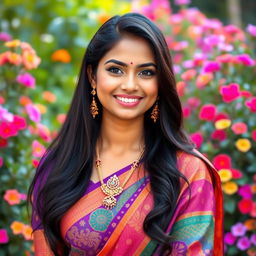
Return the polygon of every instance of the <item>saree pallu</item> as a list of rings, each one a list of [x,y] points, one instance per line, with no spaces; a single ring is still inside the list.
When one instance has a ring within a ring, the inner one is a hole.
[[[143,166],[140,166],[140,170],[132,175],[121,195],[117,196],[117,204],[112,210],[108,210],[101,206],[104,195],[101,190],[99,182],[95,183],[91,182],[85,195],[69,209],[62,219],[60,228],[62,236],[65,241],[70,248],[69,256],[83,256],[91,255],[104,256],[108,255],[113,256],[118,256],[123,255],[127,256],[140,255],[145,256],[156,255],[162,255],[156,242],[146,235],[143,230],[143,222],[146,216],[151,210],[153,206],[153,197],[150,191],[150,184],[149,177],[144,175],[142,170]],[[181,180],[181,189],[174,214],[168,225],[166,232],[170,234],[172,239],[171,242],[172,252],[168,255],[177,256],[201,256],[208,255],[223,256],[222,225],[223,216],[222,209],[222,197],[220,183],[218,175],[212,166],[210,169],[201,159],[184,152],[179,152],[177,156],[177,166],[180,171],[189,180],[189,188],[185,180]],[[49,255],[53,255],[48,247],[44,237],[42,229],[37,229],[34,234],[34,242],[36,255],[40,256]],[[114,173],[119,177],[121,185],[127,174],[131,166],[130,165]],[[103,181],[106,182],[109,176]]]

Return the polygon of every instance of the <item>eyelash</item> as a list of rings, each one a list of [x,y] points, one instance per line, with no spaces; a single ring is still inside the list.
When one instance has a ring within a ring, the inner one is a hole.
[[[143,76],[147,77],[154,76],[156,72],[150,69],[145,69],[147,70],[143,70],[138,73],[141,73],[142,75]],[[106,69],[108,71],[116,75],[117,75],[121,74],[117,72],[121,71],[119,72],[121,72],[122,75],[123,71],[122,70],[116,67],[110,67]],[[146,72],[147,74],[144,73]],[[143,73],[145,74],[142,74]],[[151,74],[148,74],[149,73]]]

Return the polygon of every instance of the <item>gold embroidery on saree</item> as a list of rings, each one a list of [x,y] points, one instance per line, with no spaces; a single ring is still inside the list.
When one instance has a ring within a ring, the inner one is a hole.
[[[101,240],[101,236],[98,232],[92,231],[86,228],[85,230],[77,230],[79,229],[75,226],[74,226],[67,232],[67,236],[70,241],[75,245],[81,247],[81,246],[85,246],[93,248],[96,250],[97,249],[99,245]]]

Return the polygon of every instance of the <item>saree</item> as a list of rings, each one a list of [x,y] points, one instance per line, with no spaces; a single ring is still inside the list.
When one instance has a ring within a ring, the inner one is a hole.
[[[63,239],[70,248],[69,256],[85,256],[89,255],[106,256],[118,256],[122,255],[129,256],[137,255],[148,256],[152,255],[155,256],[161,255],[159,245],[143,232],[143,221],[154,205],[152,193],[150,191],[150,179],[143,171],[143,165],[140,165],[138,172],[133,174],[126,185],[124,191],[117,197],[117,204],[113,209],[109,210],[102,207],[102,201],[104,197],[100,187],[100,182],[94,183],[91,181],[84,195],[66,212],[61,221],[60,228],[61,234]],[[177,166],[181,173],[188,179],[189,185],[181,178],[181,188],[174,213],[168,224],[166,233],[170,234],[172,251],[167,255],[176,256],[202,256],[206,255],[219,256],[223,256],[223,239],[222,235],[223,215],[222,197],[220,181],[217,172],[208,160],[202,155],[204,161],[190,154],[183,152],[178,152],[177,157]],[[39,227],[34,232],[34,239],[35,255],[42,256],[53,255],[45,239],[43,229]],[[119,178],[121,185],[132,165],[128,165],[115,173]],[[40,221],[35,212],[32,216],[32,227],[37,227]],[[110,178],[106,177],[104,183]],[[205,162],[209,162],[207,166]]]

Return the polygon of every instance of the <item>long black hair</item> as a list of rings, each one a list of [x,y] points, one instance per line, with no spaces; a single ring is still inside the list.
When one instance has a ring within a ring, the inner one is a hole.
[[[154,54],[157,66],[159,103],[160,115],[156,123],[151,122],[150,115],[152,108],[145,113],[144,123],[145,151],[143,157],[143,163],[150,177],[151,189],[154,201],[154,207],[145,218],[143,227],[146,234],[158,243],[165,250],[169,249],[170,237],[165,231],[175,209],[180,189],[180,178],[186,179],[177,168],[176,152],[180,150],[193,154],[193,146],[183,129],[182,109],[180,100],[177,94],[175,80],[170,53],[163,35],[159,28],[147,18],[142,15],[134,13],[129,13],[122,16],[114,16],[101,26],[88,45],[82,64],[78,81],[66,119],[58,134],[47,149],[38,167],[34,178],[29,189],[29,200],[39,217],[47,239],[52,251],[56,255],[68,255],[69,248],[62,238],[60,231],[60,221],[67,210],[79,200],[85,192],[88,186],[92,172],[96,141],[100,133],[102,106],[96,98],[100,113],[94,120],[91,115],[89,109],[92,100],[91,87],[86,70],[90,65],[94,74],[97,70],[97,66],[101,58],[127,33],[143,38],[149,43]]]

